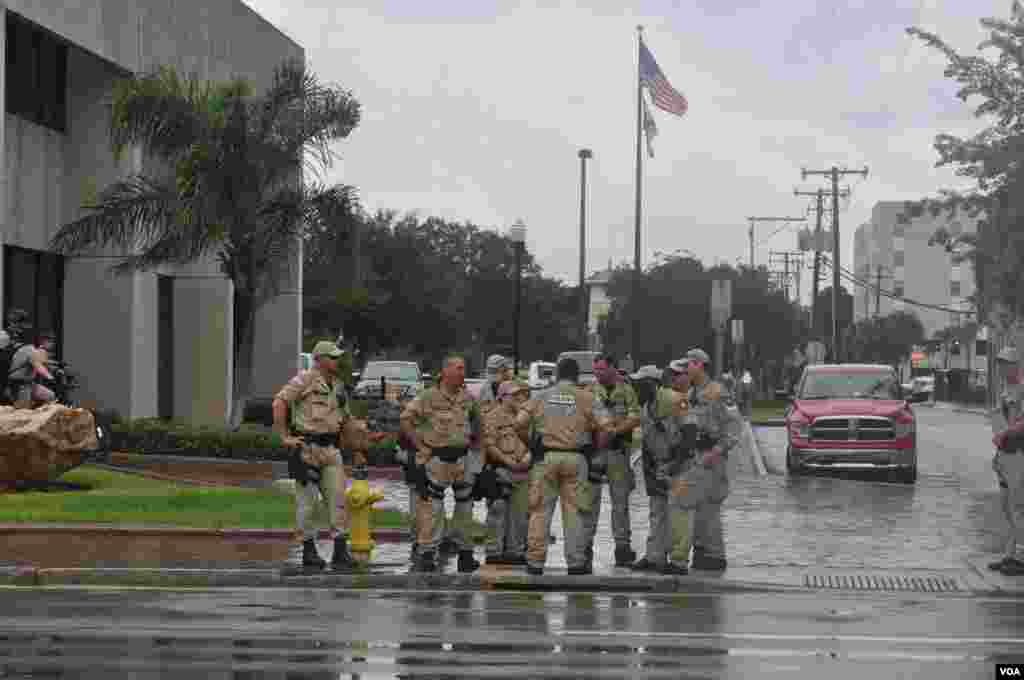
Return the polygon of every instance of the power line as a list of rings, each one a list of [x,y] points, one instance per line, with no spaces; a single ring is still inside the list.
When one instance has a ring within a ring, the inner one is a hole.
[[[864,281],[841,266],[839,268],[841,275],[847,282],[855,284],[868,289],[890,299],[901,301],[910,305],[944,312],[968,315],[976,315],[975,310],[968,310],[951,308],[929,303],[925,303],[902,296],[897,295],[891,291],[887,291],[870,283]],[[822,253],[822,264],[831,268],[833,263]]]

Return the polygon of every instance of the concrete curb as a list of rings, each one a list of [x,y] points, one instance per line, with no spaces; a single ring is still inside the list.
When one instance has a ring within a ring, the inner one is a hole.
[[[759,442],[754,434],[750,423],[744,422],[743,433],[743,439],[749,442],[751,460],[758,477],[763,477],[767,475],[766,467],[760,449]]]
[[[170,539],[189,537],[210,537],[222,540],[250,542],[266,541],[294,543],[299,533],[292,529],[257,529],[235,528],[216,529],[210,528],[136,526],[114,526],[90,524],[56,524],[52,525],[4,523],[0,525],[0,536],[7,534],[42,534],[51,535],[58,539],[61,534],[90,535],[100,534],[107,535],[118,534],[127,538],[149,536],[158,536]],[[410,533],[407,529],[393,528],[379,528],[372,531],[372,538],[377,541],[387,543],[408,542],[412,539]],[[330,529],[318,529],[319,540],[330,540]]]
[[[563,574],[535,576],[518,573],[430,574],[341,574],[328,571],[305,575],[299,567],[280,569],[181,569],[0,567],[0,587],[29,588],[96,587],[125,588],[317,588],[347,590],[513,592],[561,592],[679,594],[761,593],[766,594],[813,594],[824,589],[774,582],[733,580],[704,575],[670,576],[570,576]],[[1024,593],[987,583],[977,583],[972,587],[954,592],[929,594],[950,597],[988,597],[1020,599]],[[878,591],[886,595],[906,597],[909,593]],[[848,591],[828,590],[837,593]]]
[[[68,568],[0,567],[0,587],[35,587],[94,586],[158,588],[250,588],[284,587],[359,590],[371,589],[429,591],[444,590],[473,591],[637,593],[807,592],[806,588],[777,584],[731,581],[713,577],[693,576],[678,577],[666,576],[631,577],[597,576],[572,577],[562,574],[535,576],[520,574],[337,574],[328,572],[301,575],[299,567],[288,569],[205,570],[199,569],[138,569],[116,568],[96,569]]]

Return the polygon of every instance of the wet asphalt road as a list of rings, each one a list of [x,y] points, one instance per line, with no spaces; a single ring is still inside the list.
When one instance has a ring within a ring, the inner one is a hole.
[[[967,558],[985,559],[1001,550],[1005,529],[998,503],[998,489],[991,466],[993,452],[989,425],[984,416],[917,406],[919,478],[916,484],[889,483],[883,476],[786,476],[784,428],[759,428],[758,435],[769,476],[759,480],[741,480],[736,492],[727,501],[726,519],[733,555],[744,564],[802,565],[880,568],[961,568]]]
[[[133,678],[245,680],[355,678],[822,678],[862,678],[866,672],[880,678],[992,678],[996,663],[1024,662],[1024,607],[1011,600],[916,596],[792,594],[787,596],[754,594],[653,596],[567,594],[405,593],[279,589],[271,590],[188,591],[0,590],[0,678]]]

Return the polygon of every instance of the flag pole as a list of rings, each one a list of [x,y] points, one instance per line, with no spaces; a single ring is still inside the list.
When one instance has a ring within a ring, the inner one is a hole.
[[[637,47],[637,111],[635,181],[635,230],[634,253],[634,273],[630,299],[630,307],[636,312],[638,305],[637,295],[641,270],[641,235],[642,213],[642,152],[643,104],[642,84],[640,70],[640,49],[643,37],[643,26],[638,24],[637,29],[638,42]],[[639,315],[634,313],[630,317],[628,341],[627,346],[630,354],[634,354],[634,327],[636,319]],[[634,356],[634,362],[638,359]]]

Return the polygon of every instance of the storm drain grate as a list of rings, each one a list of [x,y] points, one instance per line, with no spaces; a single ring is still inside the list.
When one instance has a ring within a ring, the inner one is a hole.
[[[925,592],[949,592],[960,591],[960,586],[956,578],[936,576],[872,575],[804,574],[804,586],[809,588],[826,589]]]

